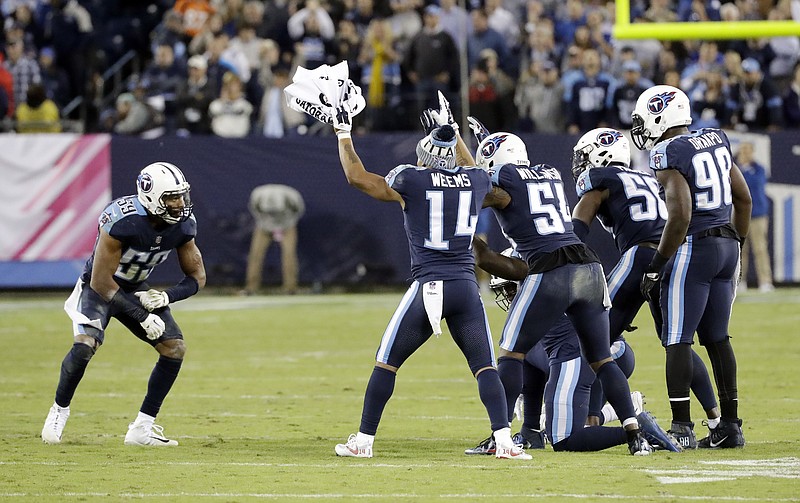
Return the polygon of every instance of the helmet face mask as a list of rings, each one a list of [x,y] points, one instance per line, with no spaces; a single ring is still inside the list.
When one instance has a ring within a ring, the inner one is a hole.
[[[518,282],[510,280],[493,275],[490,275],[489,287],[495,294],[495,301],[499,307],[507,312],[518,290]],[[500,254],[506,257],[515,257],[519,258],[519,254],[511,247],[504,249]]]
[[[674,127],[687,126],[692,123],[689,97],[683,91],[672,86],[658,85],[650,88],[641,94],[632,113],[632,123],[631,136],[634,144],[639,150],[652,149],[661,138],[666,130]]]
[[[529,166],[530,164],[525,144],[519,137],[513,134],[505,132],[501,132],[491,134],[482,141],[478,147],[476,154],[476,164],[483,169],[487,170],[507,164]]]
[[[158,162],[146,166],[140,173],[137,179],[137,198],[148,213],[161,219],[168,224],[172,225],[186,220],[191,216],[193,208],[190,195],[190,187],[183,174],[177,166],[164,162]]]
[[[575,145],[573,152],[572,172],[575,180],[587,169],[594,167],[606,167],[612,165],[620,165],[627,168],[630,164],[630,148],[627,140],[621,132],[610,128],[596,128],[584,134]]]

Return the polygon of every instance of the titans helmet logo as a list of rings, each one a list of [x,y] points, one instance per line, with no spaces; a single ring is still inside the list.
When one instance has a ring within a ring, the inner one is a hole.
[[[508,135],[499,135],[489,139],[481,149],[481,153],[484,158],[491,158],[497,150],[502,143],[508,138]]]
[[[617,131],[603,131],[597,135],[596,141],[602,146],[607,147],[613,144],[622,137],[621,133]]]
[[[654,115],[657,115],[663,112],[667,106],[674,98],[676,93],[673,91],[669,91],[653,96],[648,102],[647,107],[649,112]]]
[[[153,182],[150,174],[146,174],[140,175],[138,179],[138,183],[140,188],[142,192],[146,193],[151,191],[153,187]]]

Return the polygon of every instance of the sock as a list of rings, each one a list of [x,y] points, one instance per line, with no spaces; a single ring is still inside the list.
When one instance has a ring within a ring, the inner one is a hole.
[[[396,373],[382,367],[374,366],[365,394],[359,433],[375,436],[384,409],[393,392],[396,378]]]
[[[505,393],[497,371],[494,369],[488,369],[479,373],[477,377],[479,396],[487,411],[493,431],[508,427],[509,421],[507,414],[507,408],[505,400]]]
[[[507,411],[507,419],[513,418],[513,408],[517,398],[522,390],[523,370],[522,361],[511,357],[500,357],[498,360],[497,370],[505,392]]]
[[[710,358],[719,395],[721,415],[726,421],[735,422],[738,418],[737,364],[732,347],[728,338],[723,341],[707,345],[706,349]]]
[[[693,373],[693,361],[691,355],[691,344],[675,344],[666,347],[666,381],[673,422],[691,423],[689,391]]]
[[[524,407],[523,408],[523,428],[530,430],[540,430],[545,427],[540,422],[544,392],[547,379],[547,375],[538,368],[529,364],[526,359],[523,364],[523,382],[522,391]]]
[[[627,443],[628,437],[625,431],[622,427],[611,427],[589,426],[575,431],[567,438],[552,446],[555,451],[590,452],[596,452],[611,447]]]
[[[693,363],[692,378],[690,388],[691,390],[702,406],[704,410],[711,410],[718,406],[715,393],[705,364],[698,354],[693,350],[691,350]]]
[[[715,429],[718,425],[720,421],[719,417],[715,418],[710,418],[707,420],[707,424],[709,429]]]
[[[60,373],[60,377],[55,396],[55,403],[60,407],[69,407],[75,391],[83,376],[86,368],[90,360],[95,353],[95,349],[88,345],[83,343],[74,343],[71,349],[62,362]]]
[[[619,419],[613,407],[607,402],[602,408],[599,416],[600,420],[600,425],[606,424]]]
[[[609,403],[611,404],[616,412],[619,419],[623,421],[635,417],[635,413],[630,396],[630,391],[627,380],[622,372],[615,362],[611,361],[602,365],[596,373],[597,377],[601,382]]]
[[[183,361],[184,360],[171,358],[161,355],[154,368],[149,379],[148,384],[147,392],[140,409],[141,412],[154,418],[158,415],[163,401],[173,385],[177,377]]]
[[[602,385],[599,379],[595,379],[591,386],[588,408],[588,416],[600,417],[600,425],[610,421],[611,420],[604,420],[603,413],[606,408],[605,404],[606,400]],[[616,414],[613,418],[616,419]]]
[[[135,419],[134,424],[140,425],[141,424],[152,425],[155,421],[155,417],[144,413],[140,411]]]
[[[359,431],[356,436],[356,441],[357,445],[362,445],[366,444],[372,446],[373,445],[375,436],[366,434]]]

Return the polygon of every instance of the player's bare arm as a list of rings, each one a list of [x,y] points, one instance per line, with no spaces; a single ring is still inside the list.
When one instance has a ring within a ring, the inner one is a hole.
[[[658,253],[665,258],[669,258],[673,256],[685,238],[691,218],[692,204],[690,187],[684,177],[676,170],[669,169],[656,172],[659,181],[665,190],[665,199],[668,211],[668,218],[658,248]]]
[[[493,186],[491,191],[485,196],[482,206],[484,208],[489,207],[502,209],[508,206],[511,202],[511,196],[504,189],[494,186]]]
[[[470,150],[464,141],[460,134],[457,134],[456,155],[456,161],[458,165],[463,166],[476,166],[475,160]]]
[[[589,226],[597,214],[601,205],[608,197],[609,191],[605,189],[603,190],[591,190],[583,194],[577,204],[574,208],[572,214],[573,221],[577,219]]]
[[[474,237],[472,243],[477,265],[488,273],[498,277],[514,281],[520,281],[525,279],[529,272],[529,267],[524,261],[513,257],[507,257],[491,249],[485,241],[478,237]]]
[[[118,240],[110,236],[107,231],[101,228],[99,232],[99,237],[95,252],[90,284],[90,287],[105,300],[110,301],[120,288],[113,278],[113,276],[120,262],[122,251],[122,243]]]
[[[398,202],[403,206],[404,202],[401,196],[388,185],[384,177],[367,171],[355,150],[351,138],[343,138],[338,140],[339,155],[340,161],[348,183],[366,194],[380,201],[394,201]]]
[[[749,189],[739,167],[734,163],[730,172],[731,182],[731,189],[733,201],[733,206],[731,222],[740,237],[744,238],[748,235],[750,223],[752,206],[752,201]]]
[[[198,288],[204,288],[206,281],[206,274],[201,253],[194,239],[177,248],[177,252],[179,264],[184,274],[189,277],[194,278],[198,285]]]

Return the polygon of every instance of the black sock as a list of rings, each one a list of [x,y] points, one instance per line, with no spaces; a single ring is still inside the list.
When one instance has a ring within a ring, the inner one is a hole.
[[[65,357],[62,362],[60,373],[60,377],[55,396],[55,403],[62,407],[68,407],[74,395],[75,391],[83,376],[86,368],[90,360],[95,353],[95,349],[88,345],[83,343],[74,343],[70,351]]]
[[[601,381],[603,390],[609,402],[615,410],[620,421],[636,416],[631,399],[629,386],[624,374],[613,360],[602,365],[596,373],[598,379]]]
[[[360,427],[359,432],[369,435],[375,435],[384,409],[393,392],[396,378],[396,373],[381,367],[375,366],[371,375],[365,394]]]
[[[704,362],[696,352],[692,349],[693,368],[691,386],[691,390],[706,411],[716,408],[718,405],[712,384]]]
[[[723,341],[708,345],[706,347],[712,366],[719,395],[721,416],[727,421],[735,422],[738,418],[737,362],[732,347],[728,338]]]
[[[505,395],[502,384],[497,371],[494,369],[486,369],[478,374],[477,381],[480,398],[486,409],[491,423],[492,431],[508,427],[508,420],[506,403],[504,399]]]
[[[511,357],[500,357],[498,360],[497,371],[500,377],[505,393],[507,409],[507,420],[513,416],[513,408],[517,398],[522,390],[523,370],[522,361]]]
[[[161,355],[152,372],[148,384],[147,393],[142,404],[140,411],[145,414],[155,417],[157,416],[164,399],[169,392],[177,377],[183,361],[184,360],[171,358]]]
[[[675,344],[666,347],[666,381],[673,422],[691,423],[690,404],[690,387],[693,375],[693,360],[691,354],[691,344]]]
[[[523,412],[523,428],[530,430],[542,430],[546,426],[540,424],[540,420],[545,387],[548,376],[543,371],[529,363],[525,360],[523,364],[523,380],[522,393],[524,401]]]
[[[606,401],[606,399],[600,379],[595,379],[592,384],[590,393],[588,415],[591,417],[595,417],[599,418],[599,425],[603,425],[605,420],[602,413],[602,409]]]
[[[553,446],[554,451],[591,452],[596,452],[611,447],[624,444],[629,440],[627,435],[622,427],[612,427],[590,426],[575,431],[566,439],[559,442]]]

